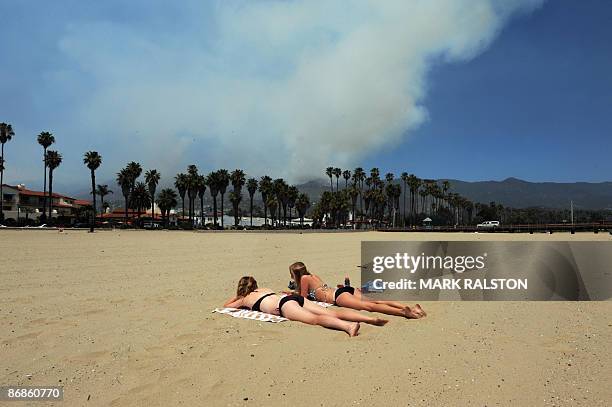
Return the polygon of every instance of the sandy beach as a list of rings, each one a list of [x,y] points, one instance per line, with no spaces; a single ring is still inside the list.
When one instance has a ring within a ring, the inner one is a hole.
[[[467,406],[566,405],[603,406],[612,403],[612,370],[609,346],[612,341],[612,302],[434,302],[424,304],[430,316],[419,321],[394,318],[383,328],[363,325],[359,337],[293,322],[275,324],[243,320],[210,313],[234,292],[236,281],[241,275],[254,275],[262,285],[281,291],[288,284],[288,264],[299,259],[329,282],[338,284],[346,274],[358,282],[360,240],[612,240],[610,234],[519,234],[293,233],[224,233],[105,231],[89,234],[83,231],[26,231],[0,230],[0,321],[0,385],[65,385],[65,400],[55,405],[128,406],[212,405],[217,406],[278,405],[344,406],[351,405],[452,405]]]

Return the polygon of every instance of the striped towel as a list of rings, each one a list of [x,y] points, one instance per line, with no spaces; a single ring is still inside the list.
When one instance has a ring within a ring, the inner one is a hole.
[[[245,309],[229,308],[217,308],[212,311],[214,313],[219,313],[231,316],[236,318],[240,318],[256,320],[264,322],[268,322],[277,323],[289,320],[286,318],[275,315],[262,312],[249,310]],[[332,305],[324,302],[312,301],[314,303],[322,307],[329,307]]]
[[[278,316],[262,312],[243,309],[231,308],[216,308],[213,312],[224,314],[237,318],[242,318],[247,319],[258,320],[264,322],[270,322],[277,323],[289,320],[288,319]]]

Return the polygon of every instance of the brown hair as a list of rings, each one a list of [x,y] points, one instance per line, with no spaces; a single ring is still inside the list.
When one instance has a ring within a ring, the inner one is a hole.
[[[251,276],[244,276],[239,280],[237,290],[237,296],[242,297],[246,296],[258,288],[256,280]]]
[[[301,292],[301,280],[302,276],[306,275],[310,275],[304,263],[302,262],[295,262],[289,266],[290,273],[293,275],[294,280],[296,284],[296,290],[298,293]]]

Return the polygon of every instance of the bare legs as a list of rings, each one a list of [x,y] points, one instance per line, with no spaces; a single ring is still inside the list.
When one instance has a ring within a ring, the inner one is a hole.
[[[300,306],[296,301],[288,301],[283,306],[283,316],[291,320],[301,322],[312,325],[317,325],[332,329],[340,330],[345,332],[351,336],[357,336],[360,326],[358,322],[348,322],[331,315],[326,315],[318,314]]]
[[[340,309],[333,309],[325,308],[315,304],[308,300],[305,300],[304,308],[313,313],[319,315],[330,315],[346,321],[361,322],[373,325],[380,326],[385,325],[389,320],[367,316],[352,310],[339,308]]]
[[[342,307],[351,308],[357,310],[364,310],[372,312],[377,312],[396,316],[400,316],[412,319],[416,319],[424,317],[426,314],[418,303],[413,309],[408,306],[398,303],[402,308],[391,305],[386,302],[377,302],[369,300],[363,297],[358,297],[349,293],[341,293],[336,300],[337,305]]]

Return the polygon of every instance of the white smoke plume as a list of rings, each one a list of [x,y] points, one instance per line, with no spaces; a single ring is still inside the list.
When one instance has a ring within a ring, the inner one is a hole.
[[[78,23],[70,26],[59,46],[95,84],[75,116],[74,131],[94,131],[126,148],[125,158],[136,151],[134,159],[144,158],[164,171],[176,171],[193,162],[205,170],[217,167],[245,168],[250,174],[280,176],[294,180],[321,174],[328,165],[353,167],[366,154],[401,141],[428,117],[423,103],[428,71],[432,64],[468,60],[488,47],[507,21],[516,14],[528,12],[540,6],[543,0],[369,0],[341,1],[303,0],[287,1],[266,0],[262,1],[225,1],[217,3],[212,17],[205,23],[197,2],[181,18],[186,29],[179,32],[109,21]]]

